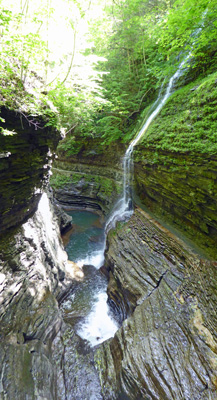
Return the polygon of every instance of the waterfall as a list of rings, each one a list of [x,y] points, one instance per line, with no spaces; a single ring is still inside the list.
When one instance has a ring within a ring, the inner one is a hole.
[[[133,156],[132,158],[134,148],[143,136],[154,119],[159,113],[163,107],[165,103],[172,93],[174,88],[175,83],[184,72],[186,63],[190,59],[191,55],[191,49],[190,51],[178,67],[177,71],[174,74],[170,79],[167,87],[164,96],[162,96],[162,91],[163,85],[162,85],[158,95],[157,99],[152,106],[153,110],[141,129],[138,133],[135,138],[130,144],[125,153],[123,161],[123,172],[124,176],[123,183],[123,191],[121,199],[119,199],[114,208],[106,224],[105,230],[106,234],[112,228],[114,228],[117,221],[125,220],[131,216],[133,212],[132,189],[131,180],[132,182],[133,168]],[[201,22],[201,26],[193,32],[193,36],[195,39],[192,45],[192,49],[196,42],[196,40],[204,25],[204,20],[207,13],[207,8],[202,15]]]
[[[132,158],[134,148],[143,136],[154,119],[159,113],[163,107],[165,103],[172,93],[174,88],[174,85],[178,78],[182,75],[184,71],[184,67],[189,58],[191,53],[190,52],[180,64],[177,70],[174,74],[170,79],[165,93],[163,97],[161,95],[162,87],[160,91],[157,99],[153,105],[154,109],[136,136],[127,149],[123,159],[123,173],[124,177],[123,182],[123,188],[122,197],[118,201],[115,206],[106,224],[105,230],[106,234],[111,228],[114,228],[117,221],[126,220],[131,216],[133,212],[132,189],[131,180],[132,182],[133,160],[133,156]]]
[[[153,120],[158,115],[168,98],[172,94],[175,82],[184,72],[184,66],[190,57],[190,52],[181,63],[175,73],[170,79],[164,95],[162,97],[162,87],[159,93],[158,97],[152,107],[150,115],[136,136],[127,149],[123,159],[123,189],[121,198],[117,201],[105,226],[104,239],[101,249],[91,255],[91,257],[88,261],[98,269],[103,264],[106,241],[106,235],[112,227],[113,229],[117,221],[122,221],[128,219],[133,213],[132,189],[133,165],[133,149],[145,133]],[[78,333],[80,337],[89,341],[92,346],[102,342],[110,337],[114,336],[115,333],[119,326],[113,319],[110,314],[107,304],[107,296],[104,289],[97,294],[97,300],[92,311],[82,324],[79,325]],[[101,318],[103,314],[103,323],[102,325]],[[82,264],[85,262],[82,259]]]

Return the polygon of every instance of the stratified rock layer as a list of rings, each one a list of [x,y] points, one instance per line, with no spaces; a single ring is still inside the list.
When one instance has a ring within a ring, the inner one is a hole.
[[[54,148],[59,137],[58,133],[45,126],[45,122],[40,119],[2,108],[1,115],[6,121],[0,123],[5,130],[0,136],[0,400],[62,400],[63,396],[69,400],[83,400],[86,395],[97,392],[97,400],[102,400],[98,376],[93,364],[93,356],[90,349],[80,354],[77,349],[80,339],[76,337],[71,341],[74,334],[71,327],[64,322],[59,303],[78,283],[83,277],[82,271],[73,262],[69,262],[61,241],[58,222],[64,232],[71,226],[71,220],[59,209],[49,202],[48,195],[42,191],[48,182],[49,170],[49,148]],[[83,385],[76,380],[78,371],[86,376]],[[69,357],[72,353],[74,358]]]
[[[57,297],[65,291],[73,276],[67,270],[67,257],[61,245],[57,223],[53,219],[48,199],[44,193],[38,210],[32,218],[11,234],[6,234],[1,242],[0,251],[0,299],[1,305],[0,310],[0,360],[1,372],[0,395],[2,399],[8,399],[41,398],[52,399],[53,371],[49,348],[51,340],[59,330],[61,325],[60,313],[58,309]]]
[[[0,122],[1,127],[7,130],[6,134],[0,133],[0,235],[5,230],[17,225],[21,223],[36,210],[39,199],[40,199],[42,186],[48,180],[49,164],[49,158],[48,154],[49,148],[55,148],[60,137],[57,131],[49,127],[45,126],[46,122],[39,118],[24,115],[14,111],[1,107],[1,118],[6,122]]]
[[[189,247],[141,210],[137,209],[128,223],[119,225],[115,232],[110,232],[108,243],[109,247],[106,259],[106,266],[111,278],[109,288],[109,296],[120,308],[130,315],[124,322],[114,338],[100,346],[95,357],[101,380],[105,400],[193,400],[217,399],[217,341],[216,335],[217,329],[216,308],[217,292],[216,287],[217,263],[207,260],[192,252]]]
[[[7,234],[1,243],[0,250],[0,391],[0,399],[17,400],[29,399],[34,400],[61,400],[65,397],[69,400],[84,400],[84,393],[98,393],[97,400],[102,399],[97,375],[93,365],[93,357],[90,349],[82,350],[81,340],[74,333],[71,327],[64,323],[59,303],[78,283],[82,279],[83,274],[79,267],[68,261],[61,242],[57,221],[46,194],[43,194],[37,212],[12,235]],[[76,378],[79,370],[79,375],[85,374],[84,384],[77,382]]]
[[[123,184],[122,158],[124,153],[124,145],[114,143],[109,146],[104,145],[104,150],[97,140],[92,140],[89,138],[88,142],[84,141],[82,149],[75,155],[68,156],[62,151],[58,150],[58,157],[53,164],[51,181],[51,185],[54,190],[55,197],[62,206],[81,209],[102,210],[106,215],[111,209],[121,192]]]
[[[135,151],[135,189],[142,203],[146,205],[148,209],[165,220],[171,222],[202,247],[213,257],[217,258],[217,250],[216,246],[217,240],[217,155],[170,152],[148,147],[142,144]]]

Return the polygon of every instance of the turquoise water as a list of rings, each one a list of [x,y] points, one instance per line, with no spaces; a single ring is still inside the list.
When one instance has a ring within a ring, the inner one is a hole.
[[[100,222],[100,217],[96,214],[90,212],[84,211],[72,211],[67,214],[72,216],[73,221],[74,231],[71,236],[68,245],[66,246],[66,250],[68,254],[69,259],[75,262],[84,261],[88,262],[93,255],[98,252],[103,248],[104,240],[104,231],[102,226]]]
[[[72,216],[74,229],[70,237],[69,242],[66,247],[69,259],[77,263],[82,269],[84,273],[84,280],[76,283],[72,292],[63,303],[62,307],[65,320],[72,325],[76,332],[82,339],[86,340],[93,346],[98,344],[113,336],[119,326],[115,320],[107,303],[107,296],[106,292],[108,283],[106,277],[100,272],[99,267],[103,265],[105,241],[104,230],[100,222],[100,217],[90,212],[82,211],[72,211],[68,214]]]

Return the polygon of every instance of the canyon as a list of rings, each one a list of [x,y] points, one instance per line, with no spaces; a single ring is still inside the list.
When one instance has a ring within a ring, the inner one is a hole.
[[[204,154],[186,153],[157,149],[143,142],[136,147],[134,158],[133,198],[135,210],[128,222],[119,222],[108,234],[102,271],[108,278],[108,303],[118,314],[122,323],[114,337],[92,348],[78,336],[64,319],[61,309],[62,302],[83,280],[85,270],[69,261],[61,239],[59,224],[63,220],[62,232],[73,224],[60,209],[75,208],[98,212],[105,219],[121,192],[123,179],[122,160],[127,147],[122,143],[111,144],[103,147],[97,146],[97,139],[84,142],[78,154],[69,157],[57,150],[58,157],[52,157],[49,151],[54,152],[60,135],[44,126],[43,121],[34,119],[34,123],[21,119],[19,114],[5,109],[3,113],[9,130],[16,132],[13,136],[1,136],[1,154],[0,163],[1,185],[0,287],[1,292],[0,395],[1,399],[8,399],[129,400],[151,399],[200,400],[217,399],[216,282],[216,225],[217,159],[215,154]],[[51,183],[53,192],[48,188],[50,163],[53,158]],[[156,123],[160,124],[163,117],[160,113]]]

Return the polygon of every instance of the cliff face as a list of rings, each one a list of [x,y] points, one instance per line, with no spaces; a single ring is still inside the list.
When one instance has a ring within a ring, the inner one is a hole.
[[[6,229],[15,226],[24,221],[26,217],[36,210],[38,202],[40,198],[42,186],[48,178],[49,164],[48,150],[55,148],[60,137],[59,133],[48,127],[45,127],[45,123],[42,119],[29,116],[25,117],[21,114],[15,112],[1,107],[1,118],[6,122],[1,122],[1,126],[7,130],[6,134],[0,133],[0,234]]]
[[[17,132],[13,135],[0,135],[1,150],[0,167],[1,186],[0,215],[0,353],[0,398],[9,400],[38,399],[52,400],[66,398],[76,400],[83,400],[86,395],[97,392],[97,399],[101,400],[101,390],[94,366],[92,353],[80,354],[76,347],[82,347],[81,340],[75,336],[72,328],[65,323],[60,308],[60,302],[78,283],[83,277],[82,271],[74,263],[69,262],[61,241],[58,223],[62,223],[62,229],[66,229],[70,221],[59,211],[54,208],[51,195],[42,191],[47,182],[49,168],[48,163],[49,159],[48,150],[56,145],[58,134],[45,127],[40,119],[29,124],[27,120],[20,121],[20,116],[11,111],[3,110],[1,115],[6,119],[5,130]],[[83,377],[83,385],[76,383],[78,367]]]
[[[142,144],[136,152],[135,173],[135,183],[136,191],[143,203],[154,213],[160,216],[165,220],[172,223],[191,238],[212,256],[216,258],[217,226],[217,206],[216,202],[217,194],[217,159],[216,155],[209,156],[205,155],[184,154],[175,152],[168,152],[160,150],[156,153],[156,149],[145,148]]]
[[[61,321],[57,298],[63,294],[71,284],[73,276],[68,269],[67,257],[61,244],[58,225],[45,194],[41,197],[44,183],[48,180],[48,150],[56,145],[60,135],[45,126],[43,120],[30,117],[26,118],[12,111],[2,108],[1,117],[6,121],[1,123],[6,132],[0,134],[0,272],[0,360],[1,370],[0,395],[1,399],[46,398],[52,398],[53,375],[54,375],[49,348],[52,338],[60,328]]]
[[[0,319],[1,323],[0,330],[0,368],[1,372],[0,395],[2,399],[21,399],[28,398],[35,399],[44,398],[49,399],[53,398],[54,384],[54,368],[52,360],[50,347],[53,339],[60,329],[62,321],[57,299],[62,296],[72,283],[72,278],[76,279],[75,272],[68,264],[66,254],[63,249],[58,232],[58,226],[47,197],[44,193],[34,216],[12,233],[5,234],[0,247]]]
[[[128,316],[114,338],[100,346],[95,357],[101,379],[104,398],[109,400],[116,399],[142,399],[187,400],[217,399],[217,363],[216,316],[215,309],[217,297],[216,284],[216,263],[202,258],[197,254],[192,252],[189,247],[141,210],[137,209],[128,223],[119,225],[115,232],[110,232],[106,260],[106,265],[110,278],[110,282],[108,292],[111,299],[121,310],[123,315],[123,308]]]
[[[82,142],[82,146],[78,153],[73,155],[67,155],[67,151],[58,150],[58,156],[53,165],[51,181],[51,185],[55,193],[55,197],[61,205],[74,208],[99,210],[106,214],[110,211],[122,189],[123,174],[122,167],[122,159],[124,152],[124,146],[120,144],[112,144],[109,146],[104,146],[100,145],[99,141],[89,138],[88,142]]]
[[[204,78],[191,83],[176,91],[168,100],[143,137],[141,142],[135,149],[135,190],[144,204],[157,215],[172,223],[207,251],[212,257],[216,258],[217,224],[217,205],[216,201],[217,191],[217,120],[216,115],[217,93],[217,74],[213,73]]]

